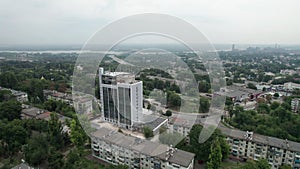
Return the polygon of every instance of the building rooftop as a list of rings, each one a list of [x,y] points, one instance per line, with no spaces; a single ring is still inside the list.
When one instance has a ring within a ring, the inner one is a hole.
[[[143,114],[141,122],[136,122],[134,123],[134,127],[136,127],[147,126],[153,130],[156,130],[161,124],[162,126],[162,124],[167,122],[167,119],[165,118],[160,117],[156,116]]]
[[[17,96],[21,96],[26,95],[28,94],[22,91],[19,91],[11,89],[5,88],[0,86],[0,90],[7,90],[11,91],[12,95]]]
[[[47,113],[40,114],[36,117],[39,119],[42,119],[47,121],[51,118],[50,117],[51,112],[45,112]]]
[[[259,91],[260,90],[255,90],[247,88],[234,85],[231,86],[227,86],[225,90],[220,92],[215,92],[218,94],[229,97],[237,97],[245,95],[246,96],[253,95],[257,95],[263,92]]]
[[[27,95],[27,93],[21,91],[11,90],[11,91],[14,96],[18,96]]]
[[[139,82],[135,80],[135,75],[132,74],[127,72],[115,72],[105,71],[102,75],[103,80],[106,81],[113,81],[119,83],[134,83]]]
[[[27,107],[29,108],[22,109],[21,113],[26,115],[28,116],[35,117],[46,112],[47,111],[39,108],[33,107]]]
[[[53,90],[43,90],[44,95],[50,95],[50,96],[59,98],[72,101],[72,95],[67,93],[64,93]]]
[[[131,136],[125,135],[117,131],[112,130],[105,128],[100,128],[100,129],[93,133],[92,132],[92,136],[101,140],[103,140],[107,142],[136,151],[146,155],[153,156],[160,158],[161,160],[165,160],[183,166],[187,167],[192,161],[194,158],[195,154],[176,149],[173,154],[172,156],[167,157],[167,151],[169,150],[169,146],[160,143],[154,142],[148,140],[137,138]]]
[[[273,137],[266,136],[254,133],[252,139],[252,141],[258,143],[275,147],[286,149],[293,151],[295,151],[300,152],[300,143],[295,142],[277,138]],[[222,127],[219,127],[223,134],[227,136],[243,140],[246,140],[246,136],[245,138],[246,133],[247,132],[239,130],[226,128]]]
[[[118,76],[123,75],[121,76],[126,75],[131,75],[129,73],[125,72],[115,72],[105,71],[103,75],[112,76]]]

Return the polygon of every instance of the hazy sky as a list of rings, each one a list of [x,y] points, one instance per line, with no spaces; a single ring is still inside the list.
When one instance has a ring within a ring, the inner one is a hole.
[[[299,8],[300,4],[300,0],[194,0],[47,0],[0,0],[0,44],[82,44],[94,33],[99,29],[109,23],[120,18],[134,14],[150,12],[169,14],[183,19],[189,22],[195,26],[207,36],[209,40],[215,43],[247,43],[245,44],[259,43],[263,44],[268,43],[273,44],[277,43],[282,44],[300,44],[300,12]]]

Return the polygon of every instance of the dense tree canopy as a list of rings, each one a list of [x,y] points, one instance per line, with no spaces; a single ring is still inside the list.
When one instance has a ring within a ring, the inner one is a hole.
[[[6,119],[10,121],[16,119],[20,119],[21,112],[22,108],[20,103],[16,101],[12,100],[4,102],[0,102],[0,119]]]
[[[209,154],[211,153],[211,145],[217,138],[219,142],[221,147],[222,156],[222,160],[226,159],[228,157],[229,151],[229,146],[226,141],[224,137],[218,129],[214,131],[211,137],[203,143],[199,143],[199,139],[200,133],[201,132],[203,128],[201,125],[197,124],[193,126],[188,136],[190,141],[189,144],[185,143],[185,141],[183,141],[177,145],[178,148],[191,152],[195,153],[196,155],[196,159],[201,160],[206,162],[209,158]]]

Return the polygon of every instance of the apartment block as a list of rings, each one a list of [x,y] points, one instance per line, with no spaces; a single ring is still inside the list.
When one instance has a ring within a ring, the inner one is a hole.
[[[267,159],[269,163],[272,167],[272,169],[278,169],[282,164],[286,164],[290,165],[294,169],[300,169],[300,143],[295,142],[256,134],[252,132],[248,132],[232,129],[222,127],[221,130],[223,134],[227,137],[227,141],[230,146],[230,157],[234,159],[243,160],[251,159],[253,160],[257,160],[261,158]]]
[[[105,128],[101,128],[92,134],[91,140],[92,153],[94,157],[109,163],[117,165],[118,164],[123,164],[135,169],[193,169],[194,163],[194,158],[195,154],[184,151],[159,143],[153,142],[123,134],[123,133]]]

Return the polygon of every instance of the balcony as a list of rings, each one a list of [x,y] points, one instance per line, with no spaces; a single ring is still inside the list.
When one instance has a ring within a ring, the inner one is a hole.
[[[239,144],[239,140],[234,140],[233,143],[235,144]]]
[[[124,158],[120,157],[118,159],[119,162],[124,162],[125,161]]]
[[[233,151],[232,154],[234,156],[238,156],[238,153]]]
[[[93,143],[92,147],[94,150],[99,151],[99,146],[94,144]]]

